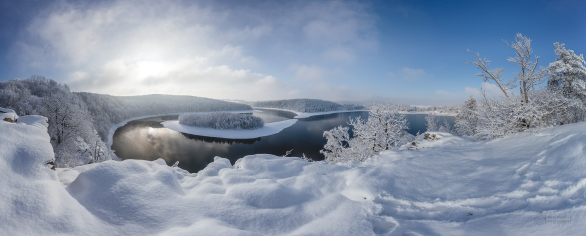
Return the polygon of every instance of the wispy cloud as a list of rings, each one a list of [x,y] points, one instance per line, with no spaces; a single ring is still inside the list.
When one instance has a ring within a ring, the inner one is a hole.
[[[485,90],[488,96],[501,96],[505,95],[503,93],[497,85],[486,82],[482,82],[480,86],[483,90]],[[481,95],[480,89],[476,88],[465,87],[465,91],[464,89],[465,94],[472,95],[476,97],[480,97]]]

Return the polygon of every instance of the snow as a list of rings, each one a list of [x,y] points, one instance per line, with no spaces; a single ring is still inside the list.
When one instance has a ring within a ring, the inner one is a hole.
[[[17,120],[19,118],[15,111],[11,109],[3,108],[0,107],[0,121],[2,121],[6,118],[10,119],[13,121]]]
[[[198,127],[179,124],[179,121],[167,121],[160,123],[167,128],[175,131],[197,135],[202,136],[222,138],[239,139],[246,139],[255,138],[272,135],[280,132],[284,129],[291,126],[297,122],[296,118],[283,121],[265,124],[263,127],[257,129],[251,130],[244,130],[246,129],[238,130],[223,130],[211,128]]]
[[[161,116],[170,115],[192,114],[204,114],[213,113],[211,112],[183,112],[181,113],[172,113],[153,115],[142,116],[130,118],[123,121],[119,123],[111,125],[108,136],[108,140],[107,145],[110,149],[113,143],[113,136],[116,130],[117,129],[125,125],[129,122],[134,120],[138,120],[148,118]],[[239,111],[222,111],[220,112],[235,113],[252,113],[261,112],[263,111],[255,110],[243,110]]]
[[[582,235],[586,228],[582,221],[586,218],[586,122],[543,129],[536,133],[524,132],[488,141],[459,137],[447,133],[433,132],[440,140],[415,139],[417,150],[408,150],[412,144],[384,152],[361,163],[343,163],[307,162],[298,158],[260,154],[243,157],[233,165],[226,159],[219,157],[198,173],[189,173],[176,167],[170,167],[162,160],[150,161],[140,160],[110,161],[54,171],[44,164],[54,157],[45,128],[38,125],[0,122],[0,233],[7,235],[344,235]]]
[[[341,110],[322,112],[316,112],[308,113],[300,112],[292,110],[282,109],[276,108],[258,107],[254,107],[252,108],[263,109],[276,110],[292,112],[298,115],[293,118],[299,119],[304,118],[308,118],[314,116],[330,114],[339,113],[351,112],[355,112],[370,111],[368,110]]]
[[[29,116],[24,116],[19,118],[17,122],[18,123],[35,126],[48,128],[48,120],[46,117],[37,115],[27,115]]]

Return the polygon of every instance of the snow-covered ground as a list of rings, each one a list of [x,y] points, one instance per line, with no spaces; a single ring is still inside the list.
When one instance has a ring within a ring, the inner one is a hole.
[[[243,129],[239,130],[235,130],[207,128],[192,126],[184,125],[180,124],[178,120],[171,121],[167,121],[160,123],[164,126],[169,129],[180,132],[203,136],[212,137],[222,138],[237,139],[246,139],[255,138],[272,135],[280,132],[284,129],[291,126],[297,122],[297,119],[290,119],[288,120],[266,124],[261,128],[250,130]]]
[[[331,114],[338,113],[352,112],[369,111],[367,110],[341,110],[322,112],[316,112],[308,113],[300,112],[292,110],[282,109],[276,108],[258,107],[254,107],[252,108],[261,109],[278,110],[282,111],[286,111],[291,112],[296,114],[298,115],[293,118],[299,119],[302,118],[306,118],[314,116],[321,115]]]
[[[113,136],[116,130],[121,127],[125,125],[129,122],[135,120],[168,115],[172,115],[191,114],[207,114],[212,112],[183,112],[181,113],[173,113],[163,114],[151,115],[135,117],[128,119],[125,120],[119,123],[111,125],[108,136],[108,140],[107,144],[110,149],[113,143]],[[240,111],[222,111],[220,112],[235,113],[252,113],[261,112],[263,111],[253,110],[244,110]]]
[[[512,235],[582,235],[586,230],[586,142],[586,123],[571,124],[542,130],[536,133],[519,133],[505,138],[489,141],[480,141],[437,132],[438,140],[415,140],[416,144],[385,152],[362,163],[329,164],[322,162],[307,162],[298,158],[262,154],[243,157],[233,165],[226,159],[218,157],[197,175],[166,165],[163,160],[151,161],[138,160],[110,161],[54,171],[45,165],[53,156],[46,129],[43,125],[0,122],[0,233],[7,235]]]

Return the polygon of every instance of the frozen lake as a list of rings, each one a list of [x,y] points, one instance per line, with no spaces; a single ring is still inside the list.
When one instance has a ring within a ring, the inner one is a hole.
[[[233,163],[238,159],[247,155],[258,154],[266,154],[283,155],[289,150],[293,149],[291,156],[300,156],[305,155],[315,160],[323,160],[323,155],[319,152],[327,142],[323,136],[323,132],[338,126],[348,126],[349,118],[360,116],[364,118],[368,117],[368,112],[363,111],[323,115],[300,119],[293,125],[276,134],[264,137],[252,139],[229,139],[200,136],[182,133],[165,128],[160,122],[171,120],[177,120],[178,116],[162,116],[132,121],[117,129],[114,135],[112,148],[121,159],[134,159],[155,160],[162,157],[170,166],[179,160],[179,167],[193,173],[202,169],[217,156],[227,158]],[[296,114],[290,112],[264,109],[256,109],[264,112],[252,114],[261,118],[268,124],[294,118]],[[426,128],[425,114],[405,114],[410,126],[409,133],[416,134],[419,130],[422,134]],[[441,116],[439,121],[443,123],[445,118],[453,127],[455,117]]]

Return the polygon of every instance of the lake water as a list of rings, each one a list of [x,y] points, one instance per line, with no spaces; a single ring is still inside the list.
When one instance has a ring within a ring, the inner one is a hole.
[[[324,160],[323,154],[319,153],[327,141],[323,136],[323,132],[338,126],[348,126],[349,118],[360,116],[364,118],[368,117],[368,112],[349,112],[316,116],[297,120],[295,124],[274,135],[252,139],[228,139],[200,136],[182,133],[165,128],[160,123],[167,120],[177,120],[179,116],[162,116],[132,121],[124,126],[117,129],[114,135],[112,148],[121,159],[132,159],[155,160],[162,157],[169,166],[178,161],[181,168],[194,173],[206,167],[208,163],[212,162],[215,156],[227,158],[234,164],[236,160],[247,155],[260,154],[284,155],[287,151],[293,149],[291,156],[300,156],[305,155],[315,160]],[[252,114],[261,118],[267,123],[271,123],[291,119],[296,115],[294,113],[275,110],[258,109],[264,112]],[[418,131],[422,133],[426,131],[425,114],[407,114],[406,117],[410,125],[408,132],[415,135]],[[452,127],[454,123],[454,116],[439,117],[442,125],[445,119]]]

